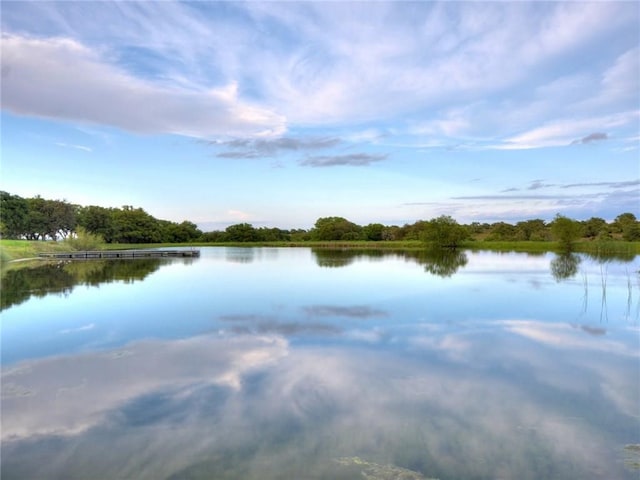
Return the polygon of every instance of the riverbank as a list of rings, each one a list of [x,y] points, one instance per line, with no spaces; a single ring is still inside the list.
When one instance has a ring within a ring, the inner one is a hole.
[[[425,248],[425,243],[415,240],[408,241],[331,241],[317,242],[313,241],[297,242],[257,242],[235,243],[211,243],[201,242],[179,243],[129,244],[103,244],[100,249],[109,250],[139,249],[156,248],[173,248],[178,247],[187,248],[212,246],[239,247],[272,247],[313,248],[357,249],[380,250],[420,250]],[[39,253],[51,253],[71,251],[69,244],[63,241],[58,242],[42,241],[14,240],[1,239],[0,244],[0,258],[2,264],[33,259],[38,260]],[[460,245],[461,249],[496,251],[501,252],[525,252],[532,253],[559,252],[560,248],[558,242],[546,241],[501,241],[469,240]],[[584,240],[576,242],[574,251],[596,255],[606,254],[629,255],[640,255],[640,242],[610,241],[599,242],[595,241]]]

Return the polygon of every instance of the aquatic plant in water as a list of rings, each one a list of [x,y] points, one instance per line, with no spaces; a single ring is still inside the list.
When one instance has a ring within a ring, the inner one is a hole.
[[[364,460],[359,457],[342,457],[335,460],[339,465],[347,467],[355,467],[359,469],[363,478],[367,480],[438,480],[436,479],[430,479],[417,472],[390,464],[380,464]]]

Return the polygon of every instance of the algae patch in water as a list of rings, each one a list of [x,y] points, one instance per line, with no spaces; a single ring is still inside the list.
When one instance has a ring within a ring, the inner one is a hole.
[[[640,470],[640,444],[629,444],[624,447],[626,456],[625,461],[625,465],[629,468],[636,470]]]
[[[430,479],[417,472],[390,464],[380,464],[371,462],[364,460],[359,457],[343,457],[335,460],[335,462],[342,466],[359,469],[363,478],[367,480],[438,480],[436,479]]]

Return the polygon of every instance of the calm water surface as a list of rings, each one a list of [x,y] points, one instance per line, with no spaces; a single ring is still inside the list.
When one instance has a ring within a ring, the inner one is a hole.
[[[284,249],[203,248],[200,259],[71,262],[6,272],[2,278],[2,479],[388,479],[392,478],[489,479],[638,479],[640,458],[626,446],[640,443],[640,258],[599,261],[588,257],[464,252],[444,258],[426,253],[394,253]]]

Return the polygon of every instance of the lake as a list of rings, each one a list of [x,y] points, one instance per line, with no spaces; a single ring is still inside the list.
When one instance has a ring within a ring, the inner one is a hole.
[[[2,479],[424,479],[638,479],[640,456],[630,445],[640,444],[640,258],[598,259],[582,255],[463,252],[451,254],[281,248],[202,248],[200,258],[61,262],[9,271],[2,276]]]

